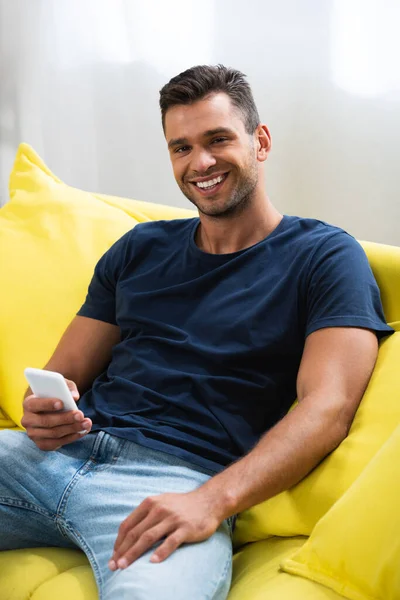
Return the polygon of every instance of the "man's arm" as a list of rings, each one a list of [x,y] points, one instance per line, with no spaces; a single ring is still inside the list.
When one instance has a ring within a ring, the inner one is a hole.
[[[66,378],[74,381],[81,393],[90,388],[95,378],[104,371],[110,361],[113,346],[120,341],[120,328],[115,325],[98,320],[77,315],[66,330],[48,363],[46,364],[45,369],[59,372]]]
[[[249,454],[215,478],[221,486],[220,492],[224,500],[223,517],[240,512],[273,496],[293,486],[306,476],[323,458],[337,447],[347,435],[373,370],[377,357],[378,345],[376,335],[368,330],[352,328],[330,328],[316,331],[307,338],[297,380],[298,405],[291,411],[266,434]],[[210,490],[217,484],[212,479],[209,483]]]
[[[120,340],[120,331],[119,327],[102,321],[77,315],[67,328],[50,360],[44,368],[61,373],[67,380],[68,385],[74,396],[75,400],[79,398],[78,390],[84,392],[91,386],[94,380],[107,366],[110,361],[113,346]],[[53,450],[63,445],[78,440],[81,436],[80,432],[84,430],[89,432],[92,424],[77,407],[77,411],[58,412],[57,398],[37,398],[31,395],[32,390],[28,389],[25,395],[24,404],[24,413],[21,423],[26,429],[28,436],[43,450]]]
[[[110,568],[123,568],[132,562],[162,537],[167,537],[154,554],[152,560],[156,561],[165,560],[181,543],[200,541],[209,537],[224,519],[263,501],[293,486],[308,474],[325,456],[336,448],[346,436],[373,370],[377,356],[378,346],[376,334],[366,329],[340,327],[321,329],[309,335],[306,341],[297,381],[298,405],[262,437],[256,446],[244,457],[194,491],[187,494],[164,494],[146,499],[122,524],[116,542]]]

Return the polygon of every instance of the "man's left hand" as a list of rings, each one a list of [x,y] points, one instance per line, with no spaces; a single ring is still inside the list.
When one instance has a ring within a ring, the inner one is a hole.
[[[211,503],[204,498],[201,488],[192,492],[186,493],[167,493],[146,498],[121,524],[114,547],[114,552],[108,566],[112,570],[123,569],[127,567],[158,542],[164,538],[164,540],[151,557],[151,562],[161,562],[173,553],[183,542],[198,542],[208,539],[217,529],[223,519],[216,515],[217,502]]]

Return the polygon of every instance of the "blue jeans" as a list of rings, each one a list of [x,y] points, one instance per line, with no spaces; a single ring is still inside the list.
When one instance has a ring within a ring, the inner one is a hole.
[[[162,563],[150,563],[149,559],[154,549],[147,552],[127,569],[114,572],[109,570],[108,564],[120,524],[147,496],[168,492],[189,492],[205,482],[211,475],[203,469],[195,467],[176,457],[146,448],[103,432],[91,433],[78,441],[51,452],[43,452],[21,431],[0,431],[0,550],[32,547],[55,546],[82,549],[90,561],[96,580],[101,600],[181,600],[226,599],[229,590],[231,575],[232,552],[230,520],[224,521],[214,535],[204,542],[183,545]]]

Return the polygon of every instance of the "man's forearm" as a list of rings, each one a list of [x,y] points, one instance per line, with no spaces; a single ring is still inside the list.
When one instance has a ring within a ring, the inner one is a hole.
[[[335,410],[315,410],[315,399],[305,398],[276,425],[264,435],[251,452],[216,476],[212,478],[198,490],[208,498],[210,505],[218,507],[220,520],[242,511],[271,497],[293,486],[303,478],[330,452],[346,437],[349,424],[345,422]]]

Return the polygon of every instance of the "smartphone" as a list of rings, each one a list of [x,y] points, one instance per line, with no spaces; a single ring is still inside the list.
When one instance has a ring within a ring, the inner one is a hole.
[[[56,372],[33,368],[25,368],[24,373],[26,378],[34,395],[43,398],[56,398],[62,401],[64,406],[62,411],[75,410],[78,408],[70,390],[69,389],[64,378],[61,374]]]

